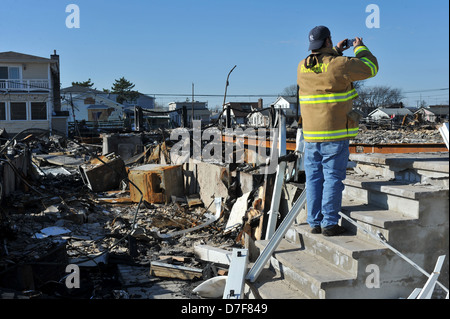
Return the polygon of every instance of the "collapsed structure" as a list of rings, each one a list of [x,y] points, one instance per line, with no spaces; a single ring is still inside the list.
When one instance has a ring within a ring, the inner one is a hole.
[[[349,164],[345,190],[342,222],[349,231],[342,236],[328,238],[308,233],[305,226],[305,213],[300,201],[305,187],[301,163],[301,140],[296,129],[286,129],[280,112],[278,140],[221,136],[221,141],[209,146],[244,143],[242,154],[233,149],[234,161],[206,162],[192,157],[196,144],[202,150],[210,141],[197,140],[192,130],[175,143],[169,131],[102,134],[95,142],[80,138],[67,138],[46,130],[28,130],[14,136],[3,133],[0,148],[1,239],[0,258],[0,293],[3,298],[405,298],[416,288],[422,288],[429,279],[420,269],[432,273],[439,256],[445,256],[433,297],[448,297],[448,149],[435,129],[424,132],[422,136],[434,136],[431,152],[392,154],[362,153],[364,145],[356,145]],[[68,265],[76,265],[81,269],[80,288],[70,288],[66,282]],[[188,154],[173,151],[174,146],[184,139],[190,144]],[[260,156],[277,153],[274,171],[268,169],[272,157]],[[414,262],[410,263],[385,244],[394,247]],[[251,141],[257,141],[263,152],[255,152]],[[384,243],[373,239],[370,234],[378,236]],[[244,161],[235,160],[242,155]]]

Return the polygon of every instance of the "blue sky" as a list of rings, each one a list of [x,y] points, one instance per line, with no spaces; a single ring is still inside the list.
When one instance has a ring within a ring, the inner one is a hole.
[[[330,27],[334,43],[348,37],[360,36],[378,59],[381,69],[376,77],[367,81],[366,86],[382,85],[402,89],[407,106],[415,106],[420,98],[431,104],[449,103],[449,2],[445,0],[390,0],[303,1],[285,0],[273,1],[257,0],[129,0],[125,1],[101,0],[0,0],[0,28],[1,32],[0,51],[13,51],[47,57],[56,49],[61,61],[61,81],[63,87],[70,86],[72,81],[83,81],[91,78],[97,89],[110,88],[114,80],[123,77],[136,84],[135,89],[147,94],[156,94],[157,102],[164,105],[173,100],[184,100],[185,97],[162,96],[157,94],[191,94],[193,82],[195,95],[220,95],[216,97],[196,96],[196,100],[208,101],[210,107],[222,104],[227,73],[237,65],[230,77],[227,101],[255,101],[258,97],[231,97],[231,95],[279,95],[285,87],[296,83],[296,67],[307,54],[309,30],[318,24]],[[78,5],[80,12],[80,28],[66,28],[66,6],[72,3]],[[366,27],[366,19],[371,13],[365,11],[368,4],[376,4],[380,11],[380,28]],[[276,98],[264,96],[264,105],[270,104]],[[349,49],[344,55],[354,56]]]

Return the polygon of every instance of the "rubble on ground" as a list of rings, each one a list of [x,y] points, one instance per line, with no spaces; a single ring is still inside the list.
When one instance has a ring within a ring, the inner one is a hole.
[[[19,188],[3,199],[0,222],[0,298],[59,298],[63,297],[104,299],[164,298],[198,298],[191,290],[199,281],[213,276],[219,269],[210,262],[195,258],[194,246],[207,244],[222,248],[242,247],[236,240],[240,228],[224,234],[227,212],[223,206],[225,199],[220,198],[220,211],[216,212],[217,206],[205,204],[197,197],[174,196],[169,203],[134,202],[130,198],[130,186],[123,182],[113,191],[95,192],[89,188],[76,165],[72,165],[74,158],[88,164],[92,160],[91,149],[85,149],[76,143],[62,146],[50,142],[47,136],[40,139],[30,139],[28,144],[16,144],[14,149],[16,154],[33,149],[31,173],[27,178],[29,187]],[[160,262],[170,265],[177,265],[200,270],[200,276],[195,278],[168,278],[160,274],[150,274],[151,262]],[[63,279],[67,276],[65,266],[69,264],[77,264],[81,269],[82,289],[66,289]],[[155,153],[149,152],[148,163],[155,160]],[[211,214],[218,216],[213,223],[209,223]],[[56,157],[49,160],[49,153]],[[66,156],[73,160],[64,161]]]
[[[438,129],[433,126],[424,126],[416,128],[400,128],[395,130],[383,129],[371,129],[361,124],[358,135],[351,142],[352,144],[356,144],[360,143],[373,145],[378,144],[414,144],[437,143],[442,143],[442,137],[439,132]]]

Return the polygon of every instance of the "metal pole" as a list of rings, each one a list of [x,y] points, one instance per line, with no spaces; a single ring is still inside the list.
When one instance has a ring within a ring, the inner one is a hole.
[[[225,105],[227,90],[227,88],[229,84],[229,77],[231,73],[236,67],[236,64],[229,72],[227,77],[225,91],[223,105],[223,113],[225,110]],[[231,127],[231,123],[230,112],[229,108],[227,106],[226,115],[226,127],[229,128]]]
[[[443,256],[439,256],[435,266],[435,268],[433,272],[422,289],[417,298],[418,299],[431,299],[431,297],[433,293],[438,276],[439,277],[442,266],[445,259],[445,255],[441,255]]]
[[[283,161],[278,164],[273,192],[266,233],[266,239],[270,239],[275,231],[278,218],[279,214],[279,207],[286,169],[287,163]],[[272,154],[275,154],[278,146],[278,156],[282,156],[286,155],[286,128],[285,123],[286,123],[284,114],[282,110],[278,110],[278,118],[279,130],[278,145],[274,141],[272,148]]]
[[[192,83],[192,107],[191,122],[192,126],[191,124],[192,129],[194,126],[193,122],[194,120],[194,83]]]
[[[299,118],[299,106],[300,108],[299,103],[299,87],[297,84],[296,97],[296,120],[298,124]]]

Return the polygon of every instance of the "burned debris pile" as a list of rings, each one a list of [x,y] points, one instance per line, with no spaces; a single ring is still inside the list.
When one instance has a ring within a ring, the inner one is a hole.
[[[186,171],[181,165],[168,165],[168,144],[148,137],[140,139],[138,151],[131,152],[128,156],[118,155],[114,152],[103,154],[101,145],[90,144],[39,131],[2,139],[0,147],[0,184],[1,188],[0,231],[0,298],[91,298],[95,299],[156,298],[200,298],[191,290],[203,280],[227,273],[227,266],[201,257],[195,250],[213,247],[224,250],[244,246],[244,225],[246,233],[251,234],[260,223],[251,220],[263,216],[251,204],[257,194],[246,195],[243,210],[233,217],[236,223],[230,226],[229,219],[236,198],[230,198],[226,189],[225,196],[213,196],[201,199],[198,193],[190,194],[184,192]],[[74,264],[79,270],[79,288],[75,289],[67,279],[74,274],[67,269]],[[250,219],[246,216],[247,206],[253,212]]]
[[[442,143],[442,138],[437,127],[439,126],[423,125],[419,127],[405,127],[392,130],[379,128],[377,129],[370,126],[372,125],[361,125],[359,133],[355,139],[350,142],[354,143],[375,144],[413,144],[436,143]]]

